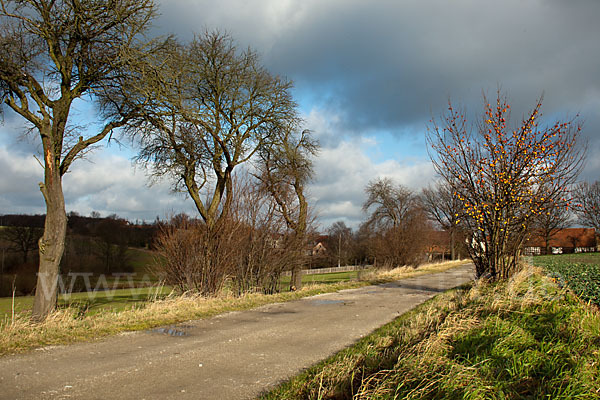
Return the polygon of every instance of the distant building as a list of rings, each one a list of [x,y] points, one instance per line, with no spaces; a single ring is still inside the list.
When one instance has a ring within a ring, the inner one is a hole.
[[[427,236],[428,236],[428,245],[426,250],[427,254],[427,261],[431,262],[436,261],[442,261],[451,259],[451,255],[450,236],[449,232],[445,231],[430,231]]]
[[[525,255],[559,254],[570,253],[594,252],[598,250],[598,243],[595,229],[591,228],[567,228],[557,231],[550,239],[548,245],[548,251],[546,251],[546,241],[542,236],[535,234],[525,243],[524,252]]]
[[[317,237],[314,241],[310,250],[310,255],[313,256],[322,256],[326,255],[327,251],[325,244],[327,241],[329,237],[325,235],[322,235]]]

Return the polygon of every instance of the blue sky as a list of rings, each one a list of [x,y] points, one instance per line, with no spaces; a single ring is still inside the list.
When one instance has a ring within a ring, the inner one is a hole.
[[[174,33],[184,41],[207,28],[230,32],[242,48],[249,46],[258,51],[267,69],[295,81],[294,92],[307,125],[323,145],[320,155],[315,161],[316,177],[309,191],[322,229],[340,219],[355,228],[364,217],[361,210],[366,182],[379,177],[389,177],[417,191],[435,178],[426,150],[424,136],[430,119],[443,113],[449,98],[475,115],[481,108],[483,91],[492,97],[499,86],[509,96],[516,120],[544,93],[543,113],[550,120],[580,113],[584,122],[583,136],[588,142],[588,161],[581,179],[600,179],[600,27],[600,1],[520,0],[491,1],[485,0],[253,0],[159,0],[160,17],[154,23],[153,34]],[[88,214],[94,209],[105,215],[115,213],[131,219],[152,219],[183,211],[194,214],[194,208],[185,196],[171,194],[168,180],[149,186],[145,172],[131,164],[135,149],[102,144],[88,159],[75,162],[64,183],[68,210]],[[28,141],[16,140],[23,123],[7,110],[0,132],[0,213],[25,212],[44,213],[43,202],[37,186],[43,172],[33,156],[38,152],[35,135]],[[78,118],[85,120],[93,113],[91,108],[81,105]]]

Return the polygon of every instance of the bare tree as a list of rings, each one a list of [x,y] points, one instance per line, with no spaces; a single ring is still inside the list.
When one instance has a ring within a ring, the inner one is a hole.
[[[217,32],[205,32],[186,45],[172,39],[163,45],[161,52],[149,55],[133,54],[139,61],[132,69],[134,78],[110,94],[114,98],[121,98],[132,107],[142,109],[142,116],[128,125],[129,132],[139,137],[142,148],[137,160],[147,165],[155,176],[170,176],[175,180],[174,189],[187,191],[208,227],[212,228],[227,212],[227,201],[233,198],[232,173],[237,166],[251,159],[261,147],[268,144],[279,129],[297,118],[296,106],[290,94],[291,82],[272,75],[261,66],[257,54],[251,50],[239,52],[230,36]]]
[[[23,263],[27,263],[28,256],[31,251],[37,250],[38,246],[38,241],[42,234],[41,229],[33,227],[23,226],[10,226],[0,230],[0,237],[9,243],[8,250],[19,252],[22,254],[22,259]]]
[[[552,201],[547,204],[547,206],[538,213],[532,222],[532,230],[540,236],[544,240],[545,248],[545,254],[550,254],[550,243],[553,237],[561,230],[568,227],[571,222],[571,214],[568,206],[569,202],[565,201],[555,202],[557,201]]]
[[[462,212],[462,205],[458,198],[454,195],[452,187],[444,182],[440,182],[433,188],[429,187],[422,190],[421,201],[423,208],[431,220],[436,222],[445,230],[450,234],[450,247],[452,260],[456,259],[456,242],[459,229],[459,216]]]
[[[327,242],[327,248],[329,251],[329,256],[337,261],[337,265],[339,268],[342,264],[346,265],[349,261],[349,255],[351,254],[353,237],[352,229],[346,225],[343,221],[337,221],[331,225],[328,230],[329,239]]]
[[[104,265],[104,273],[108,274],[112,272],[117,272],[114,268],[120,268],[118,272],[127,272],[128,257],[127,250],[127,222],[115,215],[111,215],[95,224],[92,234],[95,238],[95,244],[98,255],[102,260]]]
[[[155,13],[154,3],[150,0],[97,1],[93,0],[0,0],[0,97],[4,105],[23,117],[40,136],[43,151],[44,181],[39,185],[47,208],[44,233],[39,243],[40,260],[36,294],[33,309],[33,319],[41,320],[55,307],[59,265],[64,249],[66,226],[62,178],[75,160],[115,129],[125,124],[132,112],[112,103],[120,112],[89,137],[83,137],[83,131],[70,124],[69,116],[75,100],[100,92],[120,79],[123,50],[135,45]]]
[[[368,197],[363,206],[363,211],[367,212],[374,207],[369,218],[368,223],[381,228],[397,227],[413,205],[414,201],[413,193],[402,185],[394,185],[393,181],[389,178],[382,178],[368,182],[365,191]]]
[[[580,171],[585,153],[576,143],[581,128],[572,120],[565,122],[559,121],[549,127],[539,128],[538,123],[540,117],[541,99],[513,130],[508,125],[510,118],[510,106],[499,92],[494,105],[489,104],[484,96],[484,111],[482,121],[474,128],[468,122],[464,112],[457,111],[449,103],[449,112],[443,119],[443,126],[433,125],[428,134],[428,140],[433,149],[432,160],[439,175],[446,181],[462,204],[461,223],[469,235],[468,250],[476,266],[477,277],[487,276],[491,279],[504,279],[509,277],[517,270],[522,247],[536,216],[544,212],[552,201],[558,202],[566,196],[568,186],[573,183]]]
[[[401,185],[395,185],[391,179],[385,178],[369,182],[365,190],[368,196],[363,206],[364,211],[372,210],[363,230],[368,230],[371,234],[369,239],[371,256],[386,268],[404,265],[419,265],[423,257],[427,233],[430,229],[423,211],[413,192]]]
[[[573,195],[575,206],[574,210],[578,217],[579,222],[581,225],[595,228],[597,232],[600,232],[600,181],[596,181],[593,183],[583,182],[576,186]]]
[[[275,200],[277,211],[285,221],[288,228],[293,231],[298,245],[302,248],[306,245],[307,233],[309,226],[309,207],[305,190],[313,175],[313,163],[312,158],[317,154],[319,147],[318,142],[311,136],[311,132],[307,130],[299,132],[295,129],[298,121],[294,120],[292,124],[277,132],[269,146],[263,146],[259,154],[258,172],[256,176],[260,181],[263,187]],[[300,289],[302,285],[301,271],[306,259],[299,253],[299,258],[292,266],[292,277],[290,285],[292,289]]]

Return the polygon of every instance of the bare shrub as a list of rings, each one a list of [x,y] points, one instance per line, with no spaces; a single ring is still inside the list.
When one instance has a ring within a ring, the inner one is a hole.
[[[285,220],[277,209],[278,205],[269,192],[261,189],[250,177],[236,179],[236,189],[237,197],[232,201],[230,215],[239,223],[238,254],[237,261],[232,279],[233,287],[237,293],[260,291],[267,293],[279,292],[281,275],[284,270],[292,268],[302,257],[302,241],[297,239],[297,235],[288,229]]]
[[[170,223],[163,227],[156,241],[156,248],[159,255],[157,259],[156,268],[157,275],[167,284],[172,285],[183,292],[191,291],[206,295],[213,295],[221,290],[234,264],[233,255],[235,255],[236,246],[235,239],[235,225],[225,221],[210,229],[203,223],[196,220],[180,219]]]
[[[479,121],[471,123],[463,110],[455,109],[449,101],[448,112],[441,119],[440,126],[434,121],[427,137],[435,170],[445,183],[450,186],[453,196],[462,203],[462,209],[459,213],[460,223],[467,237],[467,250],[475,265],[478,278],[485,276],[493,280],[507,279],[519,270],[519,262],[524,244],[538,216],[549,212],[553,205],[561,205],[567,201],[570,186],[574,183],[583,166],[585,155],[585,147],[577,145],[581,127],[576,119],[557,121],[552,125],[540,124],[542,98],[538,100],[532,110],[515,123],[510,122],[510,106],[505,96],[498,91],[495,101],[489,102],[483,97],[484,109]]]
[[[210,228],[204,221],[194,220],[179,215],[171,219],[158,236],[156,246],[159,256],[157,260],[157,275],[167,283],[182,291],[191,291],[207,295],[214,295],[226,286],[236,294],[261,291],[265,293],[273,293],[278,292],[282,272],[290,267],[302,257],[302,241],[296,240],[296,236],[290,232],[280,214],[275,211],[276,205],[269,193],[259,190],[255,182],[246,177],[234,180],[236,197],[228,202],[229,211]]]

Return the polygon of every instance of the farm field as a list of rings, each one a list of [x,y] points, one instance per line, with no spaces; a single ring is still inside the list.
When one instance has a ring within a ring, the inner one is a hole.
[[[543,256],[533,257],[534,265],[542,267],[547,271],[548,275],[556,281],[559,286],[570,288],[581,300],[600,306],[600,253],[581,253],[577,254],[570,254]]]
[[[533,262],[541,267],[528,267],[508,282],[489,284],[475,283],[440,295],[366,337],[353,346],[316,365],[265,395],[261,399],[348,398],[362,399],[481,398],[489,399],[554,398],[600,399],[600,341],[600,313],[596,307],[578,299],[575,290],[566,290],[552,274],[558,270],[565,276],[575,276],[584,266],[597,265],[598,254],[540,257]],[[574,259],[584,260],[585,264],[572,263]]]

